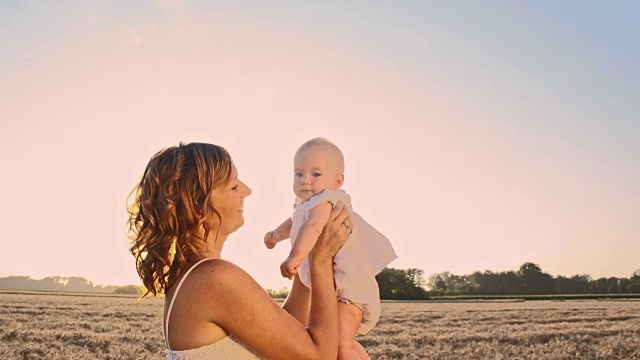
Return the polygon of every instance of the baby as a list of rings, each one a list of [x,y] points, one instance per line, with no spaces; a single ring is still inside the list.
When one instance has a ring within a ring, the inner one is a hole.
[[[329,218],[330,211],[337,201],[341,201],[346,207],[352,210],[350,197],[345,191],[340,189],[344,181],[344,158],[339,148],[328,140],[323,138],[315,138],[302,144],[294,156],[294,176],[293,189],[297,198],[295,203],[293,216],[285,221],[274,230],[267,233],[264,238],[265,245],[271,250],[280,241],[291,238],[292,246],[289,256],[281,265],[281,274],[291,280],[297,272],[302,283],[310,289],[310,276],[307,258]],[[378,285],[374,277],[386,266],[397,257],[388,239],[352,211],[352,225],[344,222],[344,226],[353,226],[352,232],[347,241],[334,259],[334,271],[339,313],[339,359],[369,359],[362,348],[354,340],[356,333],[365,334],[375,326],[381,313]],[[297,293],[292,289],[291,294]]]

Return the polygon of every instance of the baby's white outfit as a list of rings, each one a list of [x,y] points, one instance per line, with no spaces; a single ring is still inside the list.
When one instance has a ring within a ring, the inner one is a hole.
[[[375,278],[390,262],[398,257],[388,239],[369,224],[359,215],[353,211],[350,196],[343,190],[326,190],[305,202],[298,201],[294,206],[294,213],[292,217],[292,227],[290,235],[292,246],[304,221],[308,218],[310,210],[316,205],[327,202],[333,205],[340,201],[352,212],[353,230],[346,242],[334,258],[334,274],[338,300],[356,305],[363,311],[364,319],[357,333],[365,334],[375,326],[379,319],[381,311],[378,285]],[[308,258],[304,258],[299,268],[298,273],[303,284],[310,288],[310,275]]]

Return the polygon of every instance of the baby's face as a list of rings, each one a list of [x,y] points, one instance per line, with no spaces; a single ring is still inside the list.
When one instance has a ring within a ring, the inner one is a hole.
[[[312,197],[327,189],[336,190],[342,185],[344,177],[339,168],[339,159],[333,150],[318,145],[313,147],[299,150],[294,157],[294,170],[293,189],[296,196],[302,201],[307,201]]]

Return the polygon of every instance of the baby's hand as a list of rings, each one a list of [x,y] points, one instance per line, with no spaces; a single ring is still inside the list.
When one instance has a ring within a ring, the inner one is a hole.
[[[291,256],[289,256],[281,265],[280,267],[282,276],[285,277],[289,278],[290,280],[294,278],[293,277],[298,271],[298,269],[301,263],[301,261]]]
[[[265,234],[264,238],[264,242],[267,248],[269,249],[273,249],[279,240],[279,235],[277,231],[270,231]]]

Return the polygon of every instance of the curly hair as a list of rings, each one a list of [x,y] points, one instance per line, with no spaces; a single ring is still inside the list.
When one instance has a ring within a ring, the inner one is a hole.
[[[206,242],[213,225],[211,221],[214,215],[221,224],[220,214],[213,206],[211,200],[212,190],[227,184],[230,180],[232,169],[232,160],[225,148],[216,145],[201,143],[190,143],[185,145],[181,142],[179,146],[169,147],[158,152],[150,160],[139,183],[132,191],[127,200],[129,217],[127,234],[131,242],[130,251],[135,258],[137,271],[147,291],[142,297],[165,293],[186,269],[187,265],[206,250]]]

